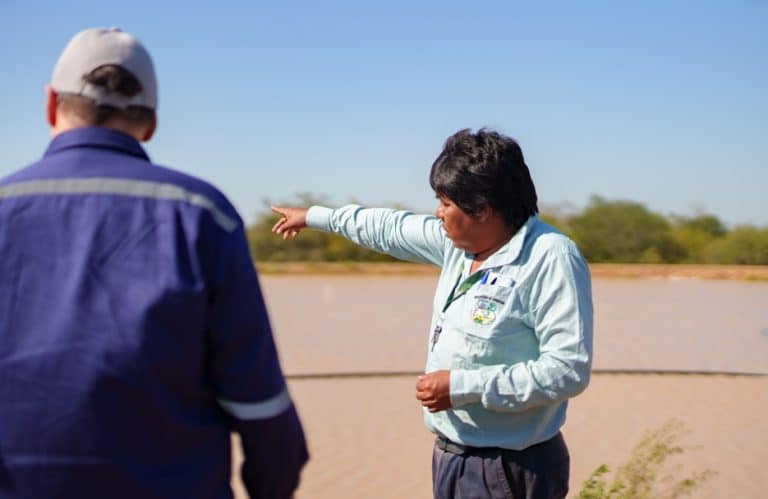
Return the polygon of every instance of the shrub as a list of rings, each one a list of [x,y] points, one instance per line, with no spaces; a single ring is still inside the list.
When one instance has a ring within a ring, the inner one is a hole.
[[[667,475],[662,475],[666,460],[671,456],[683,453],[686,449],[676,444],[685,427],[680,421],[672,419],[656,429],[645,433],[633,450],[627,462],[618,468],[609,483],[608,477],[610,470],[606,464],[600,465],[585,481],[578,496],[579,499],[674,499],[688,495],[716,473],[711,470],[697,472],[686,478],[674,479]]]

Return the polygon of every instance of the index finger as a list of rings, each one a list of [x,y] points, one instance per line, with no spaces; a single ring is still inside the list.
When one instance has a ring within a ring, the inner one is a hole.
[[[283,207],[274,206],[270,206],[270,209],[274,212],[283,216],[287,216],[287,209]]]

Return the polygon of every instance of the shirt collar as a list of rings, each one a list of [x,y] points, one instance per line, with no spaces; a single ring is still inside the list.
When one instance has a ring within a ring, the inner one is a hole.
[[[110,149],[134,156],[149,161],[149,157],[136,139],[122,132],[112,129],[101,127],[87,127],[83,128],[78,128],[61,133],[53,138],[45,153],[46,157],[68,149],[83,147]]]
[[[522,251],[527,236],[531,231],[531,229],[538,219],[537,215],[532,215],[512,237],[509,241],[488,258],[480,268],[491,268],[496,267],[514,262],[519,256]],[[473,255],[469,253],[465,252],[465,257],[470,263],[473,259]]]

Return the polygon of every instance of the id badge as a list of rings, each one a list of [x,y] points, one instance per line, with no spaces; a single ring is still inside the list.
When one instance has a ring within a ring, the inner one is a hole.
[[[435,327],[432,334],[431,347],[431,351],[433,351],[441,333],[442,332],[444,319],[442,313],[438,318],[436,322]]]

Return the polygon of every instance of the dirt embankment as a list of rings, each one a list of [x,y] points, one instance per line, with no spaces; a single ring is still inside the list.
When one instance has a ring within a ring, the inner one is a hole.
[[[720,280],[768,281],[768,266],[657,264],[592,264],[590,267],[593,278],[686,278]],[[338,275],[353,274],[376,275],[437,275],[439,271],[437,267],[422,264],[404,263],[333,262],[261,262],[256,264],[260,272],[266,274],[327,274]]]

